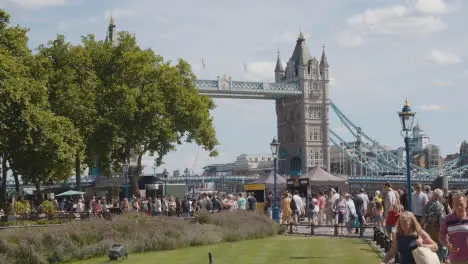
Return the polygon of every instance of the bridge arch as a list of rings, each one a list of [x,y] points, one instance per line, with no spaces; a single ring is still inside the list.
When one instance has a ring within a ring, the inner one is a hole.
[[[294,176],[298,176],[301,173],[302,169],[302,161],[300,157],[296,156],[294,156],[290,161],[290,174]]]

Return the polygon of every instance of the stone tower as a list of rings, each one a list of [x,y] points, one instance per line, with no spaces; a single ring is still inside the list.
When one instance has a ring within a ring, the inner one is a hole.
[[[108,27],[106,36],[105,41],[106,42],[116,43],[117,38],[116,27],[114,20],[115,19],[111,16]]]
[[[294,82],[298,83],[302,90],[302,96],[294,98],[285,98],[276,100],[276,106],[278,130],[278,138],[280,142],[279,165],[280,173],[286,174],[297,175],[306,172],[315,166],[319,166],[328,171],[330,167],[329,128],[329,108],[330,104],[329,85],[329,65],[324,48],[319,62],[316,58],[310,56],[304,35],[300,32],[293,53],[284,70],[281,60],[278,55],[277,64],[275,70],[275,82]]]

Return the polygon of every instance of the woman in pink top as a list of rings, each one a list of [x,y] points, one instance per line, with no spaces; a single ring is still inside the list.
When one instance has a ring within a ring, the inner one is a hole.
[[[318,202],[319,206],[319,210],[318,221],[319,224],[323,224],[325,221],[325,215],[326,199],[322,192],[319,192]]]
[[[452,205],[453,212],[445,217],[443,222],[440,227],[440,235],[439,237],[441,245],[447,247],[449,251],[449,259],[451,264],[468,264],[468,227],[467,202],[466,197],[460,193],[453,196]]]

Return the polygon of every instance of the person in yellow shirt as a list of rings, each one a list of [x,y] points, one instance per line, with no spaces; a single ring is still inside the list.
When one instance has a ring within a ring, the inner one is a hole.
[[[375,201],[375,210],[374,208],[375,222],[377,227],[382,228],[383,226],[383,215],[384,211],[383,202],[382,195],[381,197],[380,191],[376,191],[374,199]]]

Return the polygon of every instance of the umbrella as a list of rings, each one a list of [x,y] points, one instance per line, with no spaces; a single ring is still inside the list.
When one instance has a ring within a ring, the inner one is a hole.
[[[70,191],[67,191],[63,193],[61,193],[55,196],[66,196],[81,195],[85,194],[85,192],[83,192],[72,190],[68,190]]]

